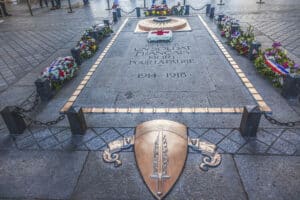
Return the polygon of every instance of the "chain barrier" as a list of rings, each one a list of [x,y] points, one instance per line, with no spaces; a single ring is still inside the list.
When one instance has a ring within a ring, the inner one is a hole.
[[[34,100],[31,105],[30,108],[26,109],[19,106],[16,106],[15,111],[20,117],[24,119],[30,124],[38,125],[41,126],[41,125],[48,126],[54,125],[65,119],[65,114],[62,114],[58,116],[55,120],[44,122],[37,120],[35,120],[28,116],[26,113],[30,113],[34,111],[37,106],[39,105],[40,99],[38,93],[34,92],[20,105],[24,105],[26,101],[32,103],[28,100],[34,95],[35,95]]]
[[[195,11],[200,11],[204,9],[207,5],[202,6],[204,7],[198,8],[198,9],[193,7],[193,6],[190,5],[190,8]]]
[[[135,7],[132,11],[128,12],[122,9],[121,8],[121,12],[126,13],[124,14],[129,15],[133,13],[136,9]]]
[[[62,114],[58,116],[55,120],[51,120],[51,121],[44,122],[37,120],[35,120],[21,112],[18,112],[17,110],[17,114],[24,119],[30,124],[32,124],[40,126],[44,125],[45,126],[49,126],[54,125],[65,119],[65,114]]]
[[[297,125],[300,125],[300,121],[288,122],[281,122],[273,118],[265,113],[263,113],[265,118],[272,124],[282,126],[293,127]]]

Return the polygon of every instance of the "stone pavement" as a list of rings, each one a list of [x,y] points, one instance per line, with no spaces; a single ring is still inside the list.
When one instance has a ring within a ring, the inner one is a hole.
[[[140,115],[128,114],[120,115],[106,114],[104,115],[85,115],[89,128],[84,135],[72,135],[66,119],[53,127],[31,126],[21,135],[10,135],[1,118],[0,123],[0,199],[140,199],[154,199],[143,183],[135,164],[133,150],[129,149],[120,154],[124,164],[118,169],[102,161],[102,153],[109,142],[134,134],[134,128],[138,122],[158,118],[164,118],[183,122],[189,127],[188,132],[189,136],[207,141],[217,145],[223,159],[221,165],[203,173],[198,167],[201,156],[190,149],[185,169],[179,180],[166,199],[300,199],[300,127],[291,128],[272,126],[263,118],[256,139],[246,139],[241,136],[238,129],[240,115],[220,117],[215,115]],[[55,57],[69,54],[69,49],[73,47],[85,28],[103,19],[107,14],[104,1],[91,1],[91,6],[75,9],[75,14],[67,14],[65,9],[51,12],[46,9],[34,9],[35,17],[29,17],[21,7],[12,18],[5,18],[3,23],[0,23],[1,51],[3,42],[11,51],[3,50],[5,54],[0,53],[1,59],[8,56],[13,64],[7,64],[4,59],[5,69],[10,69],[15,77],[9,84],[3,76],[4,86],[0,96],[0,106],[28,103],[23,101],[34,92],[33,82],[42,69],[50,63]],[[247,76],[273,111],[276,118],[283,120],[299,120],[299,104],[283,99],[278,92],[263,78],[256,73],[253,64],[225,46]],[[235,15],[242,15],[245,22],[257,22],[257,26],[267,26],[268,22],[280,20],[275,14],[282,13],[287,18],[285,22],[295,29],[299,28],[293,17],[298,16],[297,1],[273,1],[275,6],[264,5],[257,11],[257,6],[237,5],[232,1],[226,3],[223,9]],[[31,117],[44,121],[56,118],[60,109],[71,95],[110,39],[109,37],[100,47],[99,53],[83,64],[77,77],[66,85],[49,103],[39,105]],[[37,62],[27,72],[19,73],[12,71],[10,67],[16,65],[18,59],[26,59],[27,55]],[[271,44],[273,38],[262,28],[256,31],[266,46]],[[135,2],[123,1],[125,10],[133,9]],[[46,50],[48,55],[39,60],[35,56]],[[206,19],[211,29],[216,32],[215,24]],[[233,99],[235,105],[242,98],[247,98],[247,92],[244,97]],[[297,58],[297,46],[290,51]],[[262,25],[257,20],[262,17],[266,23]],[[213,100],[221,102],[223,97],[219,97]],[[202,6],[191,0],[195,7]],[[224,98],[224,103],[232,103],[227,101],[230,98]],[[3,39],[2,34],[9,38],[9,40]],[[116,31],[120,23],[113,27]],[[289,43],[284,43],[285,47],[289,47]],[[141,5],[141,1],[136,2]]]
[[[68,54],[71,47],[75,46],[76,42],[84,30],[97,22],[101,22],[108,14],[103,7],[103,2],[92,1],[91,7],[82,7],[79,9],[74,9],[74,13],[68,14],[66,9],[63,8],[58,10],[51,11],[47,8],[40,9],[40,8],[33,9],[34,16],[31,17],[25,5],[15,5],[8,7],[9,11],[14,16],[10,17],[4,18],[4,22],[0,23],[0,41],[1,45],[0,50],[0,92],[4,91],[14,83],[29,72],[33,73],[30,77],[36,77],[38,73],[56,57],[63,54]],[[102,8],[95,12],[94,8]],[[64,6],[68,1],[63,1]]]
[[[121,167],[115,168],[111,165],[103,162],[101,152],[97,151],[90,152],[82,151],[14,151],[0,151],[0,199],[92,199],[129,199],[133,200],[144,199],[154,199],[144,184],[136,166],[133,153],[131,152],[122,153],[121,156],[123,163]],[[223,154],[221,165],[206,172],[201,171],[198,166],[201,158],[198,154],[189,153],[183,173],[166,199],[249,199],[253,200],[272,199],[281,199],[298,200],[300,193],[299,185],[300,183],[299,174],[300,156],[268,156],[246,155],[237,155]]]

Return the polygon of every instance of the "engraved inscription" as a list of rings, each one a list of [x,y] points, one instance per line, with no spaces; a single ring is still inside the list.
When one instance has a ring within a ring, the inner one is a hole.
[[[137,76],[137,78],[144,79],[152,79],[160,77],[173,79],[188,78],[188,76],[192,76],[192,74],[189,74],[185,72],[173,72],[169,73],[164,73],[166,74],[159,75],[156,73],[139,73]]]
[[[194,59],[190,57],[191,51],[191,46],[189,45],[180,45],[176,43],[170,46],[156,45],[146,45],[145,47],[139,48],[134,48],[134,55],[129,61],[129,65],[163,65],[178,64],[182,64],[186,65],[194,63]]]

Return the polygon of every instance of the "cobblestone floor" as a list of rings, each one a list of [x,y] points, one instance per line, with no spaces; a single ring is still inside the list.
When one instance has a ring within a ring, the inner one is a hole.
[[[22,135],[9,135],[3,127],[0,133],[0,149],[6,149],[33,150],[89,150],[93,151],[98,150],[104,150],[107,146],[108,143],[121,138],[130,136],[134,134],[134,128],[100,128],[89,128],[83,136],[79,135],[72,135],[70,129],[65,127],[55,127],[51,128],[43,127],[33,127],[28,128]],[[217,129],[189,128],[188,133],[189,137],[201,139],[217,145],[219,153],[242,154],[252,154],[275,155],[300,155],[300,129],[260,129],[257,134],[258,135],[256,139],[247,139],[243,138],[238,129]]]
[[[57,52],[63,50],[63,49],[68,50],[75,45],[83,31],[88,27],[103,20],[103,18],[109,14],[103,9],[99,9],[99,11],[95,12],[95,8],[102,6],[103,2],[92,1],[91,7],[85,7],[81,6],[80,9],[74,9],[74,13],[68,14],[66,9],[51,11],[47,8],[40,9],[35,4],[33,11],[34,15],[32,18],[29,14],[26,6],[22,4],[8,7],[9,11],[13,16],[11,17],[3,18],[4,22],[0,23],[0,79],[0,92],[6,90],[7,88],[29,72],[35,70],[39,70],[48,64],[44,63],[46,60]],[[67,1],[63,1],[63,5],[66,5]]]

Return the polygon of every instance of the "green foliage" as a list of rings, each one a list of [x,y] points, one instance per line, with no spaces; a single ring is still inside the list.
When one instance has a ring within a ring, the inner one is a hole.
[[[281,76],[272,71],[272,69],[268,67],[265,63],[265,61],[261,52],[258,57],[255,59],[254,64],[257,70],[261,75],[265,76],[268,80],[272,82],[273,86],[277,88],[281,88],[282,86],[280,82],[280,80]]]

